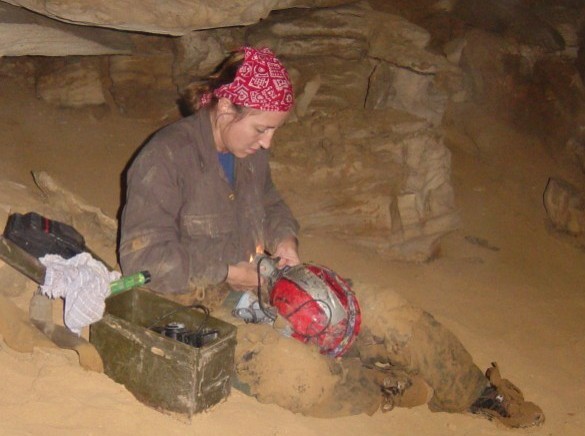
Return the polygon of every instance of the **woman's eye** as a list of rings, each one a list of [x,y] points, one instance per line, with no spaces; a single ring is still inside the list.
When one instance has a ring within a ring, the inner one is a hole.
[[[267,130],[268,129],[263,129],[257,128],[256,131],[260,134],[264,134]]]

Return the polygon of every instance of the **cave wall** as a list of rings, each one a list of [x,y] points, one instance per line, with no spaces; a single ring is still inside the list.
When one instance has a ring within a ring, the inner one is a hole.
[[[303,219],[311,228],[331,228],[332,217],[353,217],[342,227],[357,238],[367,230],[381,236],[375,246],[404,258],[422,260],[434,256],[441,236],[457,227],[458,218],[450,180],[450,156],[442,141],[441,126],[449,106],[465,103],[478,104],[519,128],[543,136],[553,154],[569,158],[585,173],[585,92],[582,80],[583,7],[579,1],[424,0],[414,1],[395,0],[381,1],[290,0],[219,2],[168,1],[99,3],[77,0],[72,2],[0,1],[0,79],[7,76],[33,87],[38,97],[60,108],[98,108],[103,112],[114,111],[124,117],[172,119],[181,116],[176,102],[184,85],[207,76],[228,52],[244,44],[271,46],[290,71],[297,98],[291,137],[305,137],[305,144],[319,149],[337,146],[348,152],[344,161],[333,167],[326,160],[314,169],[335,172],[355,160],[351,151],[366,148],[381,160],[388,159],[388,174],[376,174],[369,182],[371,187],[386,182],[391,187],[375,196],[346,189],[360,205],[345,215],[341,202],[331,205],[328,217],[309,211]],[[375,111],[376,126],[365,130],[355,121]],[[393,114],[400,112],[419,121],[397,122]],[[336,127],[334,116],[347,112],[345,125]],[[294,151],[277,157],[276,164],[289,162]],[[374,146],[380,136],[393,139]],[[310,136],[298,135],[309,127]],[[361,241],[372,246],[372,237]],[[361,132],[359,138],[349,138],[356,132]],[[407,134],[396,134],[402,128]]]

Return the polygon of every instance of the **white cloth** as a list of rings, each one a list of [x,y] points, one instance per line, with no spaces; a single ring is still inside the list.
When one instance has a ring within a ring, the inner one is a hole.
[[[274,319],[269,317],[261,308],[257,297],[258,296],[250,292],[244,292],[238,302],[231,314],[235,317],[241,319],[248,323],[270,324],[273,323]],[[270,313],[274,311],[273,309]]]
[[[105,309],[105,300],[110,293],[110,282],[120,278],[121,274],[116,271],[109,271],[103,263],[95,259],[88,253],[81,253],[69,259],[65,259],[57,255],[47,255],[41,258],[41,262],[46,268],[44,284],[40,286],[41,293],[51,298],[64,298],[65,302],[64,317],[64,323],[70,330],[79,335],[83,328],[101,319]]]

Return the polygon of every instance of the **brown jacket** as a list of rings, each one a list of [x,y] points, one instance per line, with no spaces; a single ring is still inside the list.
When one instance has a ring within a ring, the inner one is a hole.
[[[201,110],[196,114],[180,120],[158,131],[143,148],[130,167],[127,178],[127,197],[121,219],[120,261],[123,272],[129,274],[142,270],[149,270],[152,276],[151,288],[158,292],[175,294],[192,293],[196,290],[221,283],[226,279],[228,265],[248,260],[259,245],[270,251],[274,250],[277,243],[285,237],[298,235],[298,224],[272,183],[267,151],[261,150],[243,159],[236,159],[235,168],[236,179],[234,189],[229,183],[219,162],[213,139],[208,110]]]

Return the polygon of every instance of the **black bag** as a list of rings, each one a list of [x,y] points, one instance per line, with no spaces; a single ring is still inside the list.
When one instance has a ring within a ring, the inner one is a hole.
[[[30,212],[24,215],[16,213],[11,214],[8,218],[4,233],[4,237],[10,240],[36,258],[40,258],[47,254],[55,254],[67,259],[72,257],[86,250],[84,238],[78,231],[71,226],[60,222],[48,219],[34,212]]]

